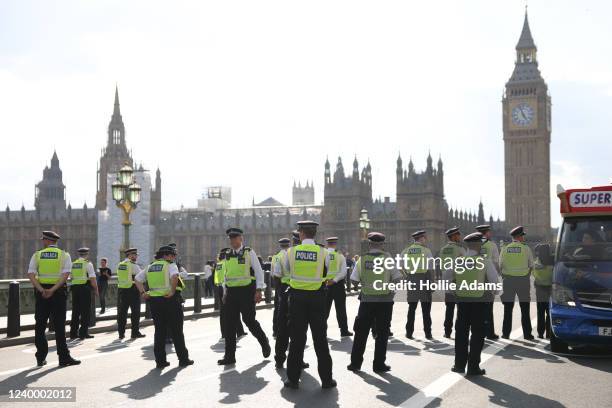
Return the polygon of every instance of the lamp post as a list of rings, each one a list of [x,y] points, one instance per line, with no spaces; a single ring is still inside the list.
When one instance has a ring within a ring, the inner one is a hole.
[[[126,163],[118,172],[116,181],[112,183],[112,196],[117,206],[122,210],[123,216],[124,235],[122,247],[120,250],[120,259],[125,258],[125,251],[130,247],[129,238],[129,230],[131,223],[130,218],[130,214],[137,206],[141,199],[141,187],[134,181],[134,170]]]
[[[368,230],[369,232],[370,226],[370,221],[368,217],[368,213],[366,209],[362,209],[360,213],[360,218],[359,220],[360,224],[361,236],[361,240],[363,241],[367,240]]]

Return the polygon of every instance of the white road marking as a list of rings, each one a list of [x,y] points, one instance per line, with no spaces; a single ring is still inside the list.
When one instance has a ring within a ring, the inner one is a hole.
[[[406,408],[425,407],[464,378],[464,375],[452,372],[447,372],[402,403],[400,406]],[[481,364],[483,364],[502,350],[508,345],[512,344],[515,339],[519,338],[522,334],[522,328],[518,328],[511,333],[509,341],[500,338],[500,342],[504,343],[505,347],[498,347],[495,343],[484,348],[482,353]],[[534,319],[531,324],[535,326],[536,320]]]

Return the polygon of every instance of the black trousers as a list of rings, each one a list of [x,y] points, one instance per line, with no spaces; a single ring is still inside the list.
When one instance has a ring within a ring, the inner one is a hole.
[[[275,362],[282,364],[286,361],[286,355],[289,344],[289,328],[288,324],[289,318],[289,295],[288,290],[289,286],[286,284],[282,284],[278,291],[278,309],[275,318],[276,330],[275,353]]]
[[[335,303],[335,309],[336,317],[341,334],[348,332],[348,328],[346,306],[346,296],[344,279],[326,288],[327,296],[327,315],[326,319],[328,318],[331,311],[332,303]]]
[[[150,299],[150,307],[155,329],[154,338],[154,353],[156,363],[162,363],[167,361],[166,356],[166,338],[168,332],[172,339],[177,356],[180,362],[188,360],[188,351],[186,347],[183,331],[183,326],[184,318],[182,306],[182,299],[177,292],[172,298],[158,297],[154,297]]]
[[[131,330],[132,335],[139,334],[139,324],[141,312],[141,304],[140,295],[137,288],[134,285],[129,288],[118,288],[118,294],[119,302],[117,316],[118,331],[120,335],[124,335],[128,313],[128,309],[130,310]]]
[[[493,312],[494,308],[494,302],[493,301],[484,303],[485,309],[485,336],[490,337],[494,336],[495,334],[494,316]]]
[[[290,342],[287,363],[287,374],[289,381],[298,382],[301,376],[304,352],[308,327],[310,327],[314,348],[317,356],[319,377],[323,383],[332,381],[332,361],[327,340],[326,307],[326,295],[323,289],[313,291],[290,289],[289,294],[289,328]]]
[[[100,301],[101,313],[104,313],[106,308],[106,295],[108,287],[108,281],[104,279],[99,279],[98,281],[99,301]]]
[[[361,367],[366,346],[368,335],[371,327],[375,324],[376,334],[373,366],[376,368],[385,365],[388,340],[390,331],[389,329],[390,325],[393,307],[393,302],[366,302],[362,301],[359,306],[358,313],[354,325],[354,337],[351,355],[351,365]]]
[[[220,300],[219,303],[219,320],[220,324],[221,338],[225,339],[225,335],[226,305],[222,302],[223,294],[223,286],[217,286],[216,288],[217,294]],[[240,319],[238,319],[236,332],[237,336],[245,334],[244,328]]]
[[[66,360],[70,355],[66,342],[65,329],[67,304],[67,291],[66,287],[61,287],[49,298],[45,300],[39,292],[35,291],[35,335],[36,357],[39,360],[44,360],[48,353],[48,343],[45,334],[48,320],[52,319],[55,332],[56,347],[58,356],[60,361]],[[46,289],[50,288],[54,285],[43,284],[42,286]]]
[[[502,332],[503,336],[509,336],[512,329],[512,317],[515,299],[518,295],[521,312],[521,322],[524,336],[531,336],[532,332],[530,313],[530,281],[529,276],[503,276],[503,293],[501,299],[504,305],[504,314]]]
[[[262,347],[268,343],[268,339],[256,318],[256,313],[254,297],[256,289],[254,283],[241,287],[228,287],[225,308],[225,359],[235,359],[236,343],[236,335],[241,315],[242,319],[249,330],[258,341]]]
[[[444,329],[444,333],[449,336],[452,332],[455,312],[456,296],[452,293],[445,293],[445,312]]]
[[[85,284],[77,285],[72,285],[70,289],[72,296],[72,312],[70,326],[70,337],[83,337],[87,335],[90,320],[91,310],[91,301],[92,291],[89,282]]]
[[[539,336],[550,336],[550,321],[549,300],[551,293],[551,286],[547,286],[535,285],[537,302],[537,331]]]
[[[459,369],[465,369],[466,363],[469,369],[477,369],[480,363],[481,353],[484,343],[484,324],[485,304],[482,302],[463,302],[459,301],[457,304],[457,315],[455,341],[455,367]]]
[[[431,319],[431,303],[432,297],[431,292],[425,291],[415,290],[413,291],[408,291],[408,302],[409,306],[407,316],[407,322],[405,327],[407,336],[412,336],[414,332],[414,326],[416,309],[420,300],[425,335],[431,335],[432,320]]]
[[[281,300],[280,299],[281,293],[283,289],[283,285],[279,279],[275,277],[272,277],[272,284],[274,288],[274,298],[273,321],[273,333],[276,337],[278,326],[277,328],[277,323],[279,318],[278,314]],[[285,289],[288,285],[284,285]]]

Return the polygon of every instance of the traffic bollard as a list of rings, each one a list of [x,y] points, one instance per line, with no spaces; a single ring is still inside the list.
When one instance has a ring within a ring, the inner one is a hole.
[[[90,317],[88,327],[94,327],[96,324],[96,298],[95,294],[92,289],[91,293],[90,310]]]
[[[199,274],[194,276],[194,313],[201,313],[202,309],[202,303],[200,290],[201,282],[201,277]]]
[[[19,282],[15,281],[9,283],[9,285],[8,313],[7,318],[7,337],[16,337],[20,335],[20,301],[19,297],[20,287]]]

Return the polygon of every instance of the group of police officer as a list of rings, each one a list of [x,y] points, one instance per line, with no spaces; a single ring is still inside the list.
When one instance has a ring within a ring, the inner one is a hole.
[[[334,302],[341,336],[350,336],[346,315],[344,281],[347,273],[346,260],[336,248],[338,237],[327,238],[327,247],[316,243],[317,223],[313,221],[299,221],[292,237],[279,240],[280,251],[272,257],[272,274],[278,281],[275,296],[274,327],[276,367],[280,369],[287,362],[285,387],[298,388],[302,370],[310,366],[303,360],[307,333],[310,328],[323,389],[335,387],[327,335],[327,319]],[[500,255],[496,246],[490,239],[490,225],[480,225],[461,242],[461,232],[455,227],[445,231],[449,241],[440,251],[441,259],[484,258],[484,268],[465,268],[460,273],[451,268],[441,271],[442,278],[457,283],[494,283],[503,278],[502,301],[504,305],[502,337],[509,338],[515,296],[519,296],[524,338],[532,341],[529,307],[530,272],[534,272],[538,297],[538,336],[548,335],[547,310],[544,296],[549,295],[552,270],[544,249],[535,261],[530,249],[524,242],[525,230],[519,226],[510,231],[513,241],[502,248]],[[413,339],[416,306],[421,303],[425,336],[432,339],[431,305],[433,292],[417,284],[434,280],[436,271],[423,262],[410,272],[396,268],[385,268],[382,273],[375,268],[377,258],[392,257],[384,250],[385,234],[372,232],[368,234],[368,249],[354,265],[349,278],[361,284],[360,304],[353,328],[354,334],[349,370],[360,371],[369,331],[375,333],[374,372],[387,372],[386,356],[395,294],[387,284],[404,280],[417,282],[416,290],[407,290],[408,312],[405,337]],[[130,308],[132,339],[143,337],[139,330],[141,298],[148,301],[155,327],[154,350],[156,365],[161,369],[167,366],[165,345],[168,334],[174,344],[180,367],[191,365],[183,334],[183,313],[181,292],[186,271],[176,262],[177,254],[176,246],[172,244],[158,248],[155,261],[142,270],[136,263],[138,254],[135,248],[125,250],[126,258],[117,267],[119,293],[118,324],[119,337],[124,339],[128,309]],[[91,338],[87,332],[90,295],[97,292],[93,267],[87,259],[88,248],[79,249],[79,259],[72,263],[69,254],[56,246],[60,235],[46,230],[42,236],[43,248],[33,255],[28,272],[36,293],[36,356],[39,367],[44,365],[48,349],[45,330],[49,317],[53,320],[60,366],[79,364],[70,354],[65,340],[66,297],[66,280],[72,277],[73,315],[71,321],[71,337]],[[269,357],[272,350],[269,340],[256,319],[256,304],[263,299],[264,275],[260,261],[252,248],[244,245],[243,232],[239,227],[226,230],[230,246],[221,250],[216,262],[214,279],[222,300],[220,314],[221,333],[225,341],[225,354],[218,364],[227,365],[236,363],[236,338],[246,334],[240,323],[240,317],[260,345],[264,359]],[[451,371],[478,375],[486,373],[479,366],[484,338],[497,339],[493,323],[493,300],[498,291],[471,287],[445,292],[444,336],[450,338],[456,308],[455,363]],[[404,257],[426,260],[434,257],[427,245],[427,232],[420,230],[412,234],[414,242],[401,253]]]

